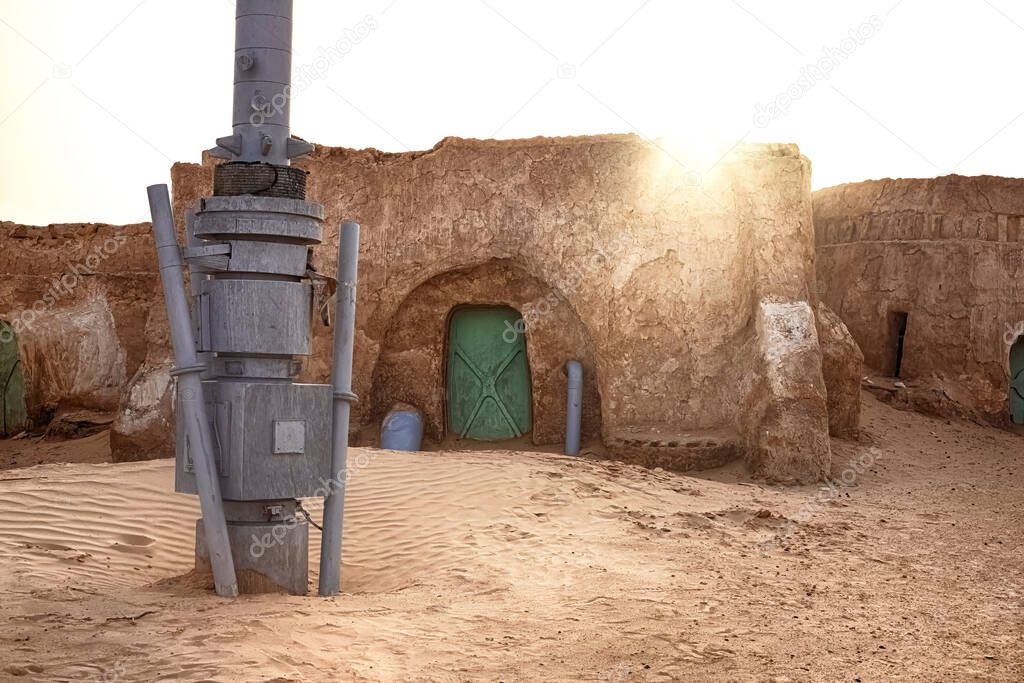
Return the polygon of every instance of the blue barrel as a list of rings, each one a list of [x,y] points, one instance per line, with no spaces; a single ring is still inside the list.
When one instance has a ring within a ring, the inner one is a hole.
[[[382,422],[380,440],[380,448],[402,451],[420,451],[424,431],[423,418],[418,410],[410,406],[396,407],[391,409]]]

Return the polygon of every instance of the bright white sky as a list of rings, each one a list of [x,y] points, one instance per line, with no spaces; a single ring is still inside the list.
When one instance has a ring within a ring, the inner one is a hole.
[[[729,146],[739,140],[796,142],[814,164],[813,187],[881,177],[923,177],[947,174],[1024,176],[1024,93],[1019,75],[1024,63],[1024,3],[1007,0],[455,0],[295,0],[296,71],[347,35],[365,35],[293,99],[292,132],[320,144],[395,151],[430,148],[444,136],[498,138],[627,132]],[[168,180],[171,161],[198,161],[200,152],[230,130],[233,29],[233,0],[0,0],[0,219],[35,224],[78,221],[129,222],[147,220],[145,185]],[[756,112],[792,86],[799,95],[784,114],[754,120]],[[828,48],[833,56],[830,77],[799,80],[805,67],[822,59]],[[873,21],[873,36],[844,44],[851,31]]]

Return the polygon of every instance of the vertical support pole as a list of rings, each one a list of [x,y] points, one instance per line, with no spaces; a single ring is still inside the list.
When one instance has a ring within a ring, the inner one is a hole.
[[[213,447],[214,442],[202,389],[201,374],[205,368],[198,361],[183,279],[181,252],[176,238],[167,186],[161,184],[147,187],[154,236],[161,276],[176,367],[172,374],[176,377],[177,390],[182,411],[176,418],[185,421],[185,431],[193,458],[207,544],[217,593],[225,598],[238,596],[237,580],[229,540]]]
[[[566,365],[566,370],[568,378],[567,403],[567,418],[565,451],[566,455],[578,455],[580,448],[581,415],[583,384],[583,373],[582,364],[575,360],[569,360]]]
[[[319,595],[324,596],[336,595],[340,590],[340,579],[344,501],[347,478],[347,452],[349,435],[350,405],[356,398],[351,388],[355,322],[355,312],[359,239],[359,224],[345,221],[340,227],[332,377],[333,395],[331,481],[325,498],[319,580]]]

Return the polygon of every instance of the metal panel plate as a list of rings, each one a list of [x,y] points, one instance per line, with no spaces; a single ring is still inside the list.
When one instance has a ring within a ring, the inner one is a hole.
[[[231,241],[231,254],[227,270],[234,272],[269,273],[300,277],[305,275],[309,256],[309,246],[299,244],[285,244],[261,241],[240,241]]]
[[[330,456],[332,388],[328,385],[245,382],[203,382],[211,414],[226,421],[218,424],[218,442],[224,450],[217,456],[222,475],[221,485],[223,499],[239,501],[296,498],[322,494],[329,476]],[[184,436],[180,424],[177,428],[178,456],[176,466],[176,491],[196,494],[195,476],[188,466]],[[300,430],[302,453],[294,451]],[[216,404],[229,404],[231,409],[217,408]],[[290,450],[277,452],[276,445]],[[284,425],[284,433],[279,432],[279,425]],[[303,429],[297,430],[295,423],[301,424]]]
[[[531,427],[531,389],[524,334],[514,332],[523,329],[521,317],[514,309],[507,307],[466,307],[454,311],[450,323],[447,373],[448,427],[463,438],[491,441],[513,438],[528,433]]]
[[[305,449],[305,420],[275,420],[274,425],[273,454],[303,454]]]

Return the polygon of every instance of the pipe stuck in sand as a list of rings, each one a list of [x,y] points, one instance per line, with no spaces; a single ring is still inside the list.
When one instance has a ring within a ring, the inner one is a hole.
[[[567,418],[565,451],[566,455],[578,455],[580,450],[581,418],[583,383],[583,371],[582,364],[575,360],[571,360],[566,363],[566,371],[568,378],[567,403]]]
[[[359,239],[359,224],[345,221],[340,227],[333,357],[333,403],[332,426],[331,483],[325,496],[320,564],[319,593],[322,597],[334,595],[340,591],[340,578],[344,496],[347,479],[347,455],[351,402],[358,400],[351,388],[354,341]]]
[[[167,186],[160,183],[147,188],[152,219],[152,225],[175,359],[175,369],[171,374],[175,376],[179,403],[178,419],[185,421],[184,430],[193,460],[206,540],[217,594],[226,597],[238,596],[237,579],[228,534],[213,447],[214,441],[200,376],[206,369],[199,361],[196,354],[196,342],[192,332],[192,321],[185,293],[182,271],[183,263],[176,237]]]

